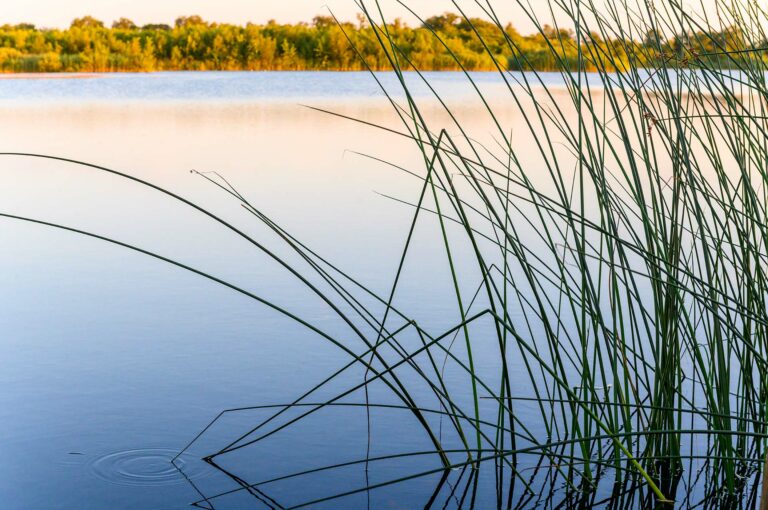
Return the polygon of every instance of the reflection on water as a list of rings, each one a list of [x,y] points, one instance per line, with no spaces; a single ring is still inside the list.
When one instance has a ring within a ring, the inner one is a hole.
[[[418,419],[392,395],[400,390],[375,379],[367,388],[373,406],[363,407],[363,381],[374,376],[350,362],[350,353],[362,353],[360,341],[319,296],[310,292],[280,261],[303,270],[320,266],[350,287],[349,276],[380,296],[388,296],[421,188],[424,162],[369,76],[362,74],[163,73],[156,75],[121,75],[73,80],[0,80],[0,151],[40,153],[90,161],[167,188],[241,229],[240,236],[198,211],[134,181],[59,160],[2,156],[1,212],[64,224],[140,247],[236,285],[239,293],[143,254],[74,233],[8,220],[0,221],[0,283],[5,291],[0,299],[0,385],[0,434],[4,439],[0,497],[23,508],[147,508],[185,508],[193,501],[205,508],[292,507],[314,502],[313,507],[337,508],[339,493],[347,507],[401,508],[495,506],[498,488],[511,471],[504,459],[490,458],[492,467],[481,472],[468,468],[465,439],[454,434],[451,416],[435,402],[436,386],[420,378],[418,363],[440,366],[458,408],[469,408],[472,396],[465,372],[445,354],[428,360],[423,343],[438,338],[450,344],[457,359],[467,359],[457,331],[453,285],[436,216],[424,214],[417,223],[393,304],[417,322],[404,324],[396,342],[381,347],[382,363],[393,363],[414,401],[423,402],[424,420],[438,432],[454,470],[446,471]],[[487,149],[476,158],[498,157],[499,133],[489,132],[489,115],[458,75],[442,74],[431,78],[453,103],[467,133]],[[470,323],[476,370],[488,375],[479,409],[491,421],[498,406],[488,395],[499,386],[500,362],[491,323],[481,320]],[[500,130],[510,133],[518,156],[534,145],[518,105],[499,93],[504,85],[491,75],[477,75],[494,102]],[[579,490],[547,477],[535,495],[523,490],[505,496],[521,506],[550,505],[571,498],[584,506],[611,495],[609,483],[583,501]],[[309,283],[337,293],[343,314],[363,305],[380,317],[385,308],[358,287],[354,295],[319,277]],[[538,456],[519,460],[517,477],[560,469]],[[308,260],[289,247],[287,232],[329,261]],[[458,283],[474,293],[482,274],[469,264]],[[349,363],[349,367],[297,406],[285,406]],[[436,101],[424,97],[427,112],[438,124],[451,125]],[[517,418],[537,414],[537,403],[523,400],[514,404]],[[546,191],[546,168],[530,167],[529,176]],[[313,332],[278,311],[283,308],[319,328]],[[457,264],[474,256],[468,247],[457,247],[452,256]],[[414,364],[396,362],[401,352],[420,353]],[[309,109],[299,103],[309,103],[363,123]],[[522,359],[510,359],[508,367],[520,373],[527,369]],[[568,92],[556,90],[540,101],[559,102]],[[359,327],[375,339],[377,327],[370,319]],[[567,160],[567,149],[556,144],[550,149]],[[399,132],[383,132],[364,123],[384,125]],[[489,420],[480,430],[491,435],[496,424]],[[459,226],[448,225],[448,235],[460,235]],[[227,194],[229,184],[245,199]],[[347,272],[340,277],[329,263]],[[321,331],[339,341],[334,346]]]
[[[229,290],[125,249],[49,228],[6,220],[0,222],[2,275],[0,363],[0,434],[4,439],[0,497],[24,508],[119,508],[184,508],[202,496],[238,488],[226,469],[247,480],[269,480],[298,471],[359,460],[368,447],[365,413],[360,407],[328,408],[241,455],[231,455],[217,470],[200,460],[265,417],[265,411],[229,413],[179,460],[190,484],[166,462],[223,409],[289,402],[347,362],[348,355],[289,320]],[[375,193],[415,200],[420,182],[407,174],[352,152],[364,153],[419,170],[421,162],[409,141],[298,105],[306,102],[369,121],[397,126],[396,119],[364,75],[321,75],[317,97],[294,97],[290,94],[314,90],[306,75],[268,75],[268,82],[242,75],[181,75],[168,91],[157,88],[168,76],[148,75],[71,80],[14,80],[0,83],[0,151],[41,153],[85,160],[143,178],[203,204],[269,246],[277,245],[275,236],[232,199],[189,170],[220,172],[254,204],[302,241],[383,295],[389,287],[412,213],[410,208]],[[56,161],[3,157],[0,193],[3,212],[51,221],[110,236],[177,259],[260,294],[333,332],[341,328],[330,312],[272,260],[200,214],[126,180]],[[450,290],[434,224],[420,224],[396,303],[406,306],[427,327],[445,327]],[[335,470],[269,483],[270,496],[288,505],[357,489],[366,484],[364,465],[355,464]],[[430,449],[414,417],[399,410],[373,410],[373,456]],[[442,472],[368,495],[356,493],[348,503],[424,504],[440,481]],[[383,459],[370,465],[368,484],[439,467],[433,454],[399,460]],[[216,508],[239,508],[255,499],[250,489],[219,497]],[[360,370],[349,370],[327,392],[358,384],[364,376]],[[388,391],[373,386],[371,396],[384,403],[392,400]],[[493,365],[493,346],[487,346],[485,363]],[[466,115],[482,117],[466,105]]]
[[[159,73],[71,74],[48,75],[44,80],[34,75],[27,79],[0,79],[0,104],[6,107],[45,105],[73,102],[77,103],[150,102],[163,103],[198,102],[241,103],[294,103],[301,99],[329,99],[336,103],[352,102],[384,96],[377,82],[368,73],[350,72],[160,72]],[[455,73],[426,72],[422,74],[441,94],[454,98],[467,97],[471,92]],[[489,91],[502,87],[504,83],[495,73],[470,73],[474,80]],[[415,73],[405,73],[414,94],[420,96],[430,96],[430,90]],[[376,73],[377,80],[393,91],[399,80],[391,73]],[[562,84],[562,79],[558,73],[542,73],[543,80],[550,85]]]

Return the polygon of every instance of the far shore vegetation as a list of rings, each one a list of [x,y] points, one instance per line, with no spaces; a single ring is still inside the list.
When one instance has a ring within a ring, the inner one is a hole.
[[[578,41],[572,31],[546,26],[536,34],[522,35],[510,24],[504,26],[478,19],[467,19],[451,13],[426,18],[420,26],[412,27],[398,20],[384,27],[373,27],[362,18],[356,23],[338,23],[331,17],[317,16],[312,23],[280,24],[273,22],[241,26],[208,22],[197,16],[178,17],[173,26],[163,24],[137,25],[125,17],[109,26],[90,16],[75,19],[68,29],[38,28],[31,24],[0,25],[0,73],[66,72],[141,72],[183,70],[327,70],[347,71],[387,69],[390,63],[385,52],[390,50],[377,39],[385,28],[404,67],[422,70],[451,70],[490,71],[499,69],[549,71],[578,68],[578,45],[593,55],[610,54],[615,58],[610,65],[613,70],[644,66],[648,58],[664,60],[673,65],[690,65],[713,49],[741,50],[745,48],[744,39],[738,30],[727,29],[717,34],[682,34],[669,38],[650,32],[640,40],[628,42],[602,38],[598,33]]]

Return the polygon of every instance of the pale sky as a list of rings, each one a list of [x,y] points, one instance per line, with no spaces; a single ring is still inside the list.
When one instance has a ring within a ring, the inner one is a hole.
[[[91,15],[109,24],[119,17],[126,17],[141,25],[149,23],[173,23],[177,16],[197,14],[209,21],[243,24],[249,22],[262,23],[272,19],[282,22],[310,21],[316,14],[327,14],[329,6],[339,18],[353,21],[358,10],[353,0],[0,0],[4,4],[0,12],[0,24],[28,22],[41,27],[67,27],[73,18],[85,15]],[[511,22],[522,33],[533,32],[533,26],[516,5],[516,0],[491,0],[500,20]],[[456,9],[451,0],[404,0],[414,11],[425,17]],[[399,16],[414,24],[407,12],[393,0],[381,0],[388,20]],[[459,4],[471,15],[478,15],[478,8],[472,9],[474,0],[459,0]],[[697,5],[703,2],[708,9],[717,0],[682,0]],[[546,6],[546,0],[527,0],[536,8]],[[373,0],[368,0],[368,6],[373,6]],[[700,11],[700,7],[692,10]]]
[[[244,24],[249,21],[259,23],[274,19],[280,22],[310,21],[317,14],[327,14],[329,6],[339,18],[354,21],[358,10],[353,0],[2,0],[3,6],[0,10],[0,24],[30,22],[42,27],[68,27],[73,18],[85,15],[91,15],[109,24],[119,17],[127,17],[140,25],[153,22],[172,24],[177,16],[197,14],[210,21]],[[421,15],[427,16],[456,10],[450,0],[408,0],[407,4]],[[515,2],[508,0],[494,2],[494,7],[503,21],[513,21],[521,18],[519,9],[509,6]],[[389,0],[381,3],[387,7],[387,16],[407,18],[407,12]],[[473,2],[463,2],[468,6]]]

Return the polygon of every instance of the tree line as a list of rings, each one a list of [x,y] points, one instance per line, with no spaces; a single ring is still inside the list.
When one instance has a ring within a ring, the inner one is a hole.
[[[371,27],[362,17],[355,23],[337,23],[332,17],[318,16],[310,23],[286,24],[275,23],[238,25],[210,23],[197,16],[178,17],[173,25],[155,24],[140,26],[123,17],[108,27],[94,17],[86,16],[74,20],[68,29],[38,28],[31,24],[0,25],[0,72],[143,72],[169,70],[379,70],[392,68],[387,53],[393,46],[381,43],[382,27]],[[632,59],[662,58],[672,65],[689,65],[692,58],[701,59],[725,49],[744,49],[744,37],[732,29],[715,34],[684,34],[668,39],[649,33],[642,41],[604,40],[596,34],[577,40],[572,31],[545,27],[535,34],[522,35],[510,24],[502,27],[481,19],[466,19],[450,12],[426,19],[419,27],[410,27],[399,19],[383,27],[395,48],[389,56],[395,55],[403,68],[417,68],[421,70],[460,70],[484,71],[497,69],[545,71],[582,68],[590,71],[596,63],[610,70],[620,70]]]

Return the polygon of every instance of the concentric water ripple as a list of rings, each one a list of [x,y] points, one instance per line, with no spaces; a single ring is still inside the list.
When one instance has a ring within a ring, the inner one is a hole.
[[[171,449],[161,448],[149,448],[147,449],[137,449],[115,452],[98,458],[90,464],[92,472],[98,477],[109,482],[126,485],[151,486],[176,484],[195,479],[205,476],[207,471],[205,464],[190,457],[180,456],[175,462],[177,467],[182,470],[183,474],[170,462],[178,452]]]

